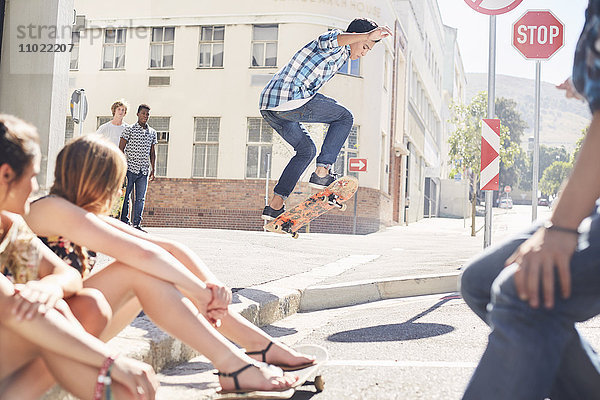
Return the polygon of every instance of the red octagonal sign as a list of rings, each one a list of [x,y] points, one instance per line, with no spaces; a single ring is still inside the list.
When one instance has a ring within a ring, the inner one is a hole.
[[[560,49],[564,43],[564,25],[552,12],[545,10],[536,10],[527,12],[513,24],[512,43],[515,48],[527,59],[548,59]]]

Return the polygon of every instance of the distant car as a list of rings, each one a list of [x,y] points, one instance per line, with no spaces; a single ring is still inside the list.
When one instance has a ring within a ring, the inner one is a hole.
[[[501,198],[499,202],[499,207],[501,208],[508,209],[512,209],[513,207],[513,202],[511,198]]]
[[[538,206],[549,206],[549,200],[545,198],[539,198],[538,201]]]

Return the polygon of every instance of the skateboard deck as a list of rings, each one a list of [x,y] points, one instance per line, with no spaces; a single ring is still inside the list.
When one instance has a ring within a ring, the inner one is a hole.
[[[355,177],[345,176],[336,180],[326,188],[311,196],[307,199],[293,208],[283,213],[276,218],[265,225],[264,230],[283,234],[287,233],[291,234],[293,238],[297,238],[299,229],[314,219],[334,208],[338,208],[343,211],[347,207],[344,203],[354,195],[358,188],[358,181]]]
[[[305,368],[291,372],[300,378],[292,387],[296,389],[309,383],[315,386],[316,391],[319,392],[323,391],[325,382],[320,372],[321,367],[325,364],[328,359],[328,353],[326,349],[317,345],[303,345],[294,347],[295,350],[304,354],[311,355],[316,358],[315,364]],[[309,381],[310,377],[314,380]]]
[[[291,399],[298,389],[308,383],[313,384],[319,393],[324,389],[324,381],[321,375],[318,374],[322,365],[328,360],[328,353],[323,347],[315,345],[303,345],[294,348],[298,351],[308,355],[316,356],[316,363],[308,367],[299,370],[288,372],[295,375],[300,379],[291,388],[284,391],[255,391],[235,393],[217,393],[212,400],[231,400],[254,399]],[[308,381],[312,376],[314,381]]]

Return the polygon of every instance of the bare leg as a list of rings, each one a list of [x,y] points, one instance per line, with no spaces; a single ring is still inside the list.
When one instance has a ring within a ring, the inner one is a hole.
[[[94,388],[94,383],[98,374],[98,370],[81,362],[75,361],[40,348],[40,343],[48,338],[54,339],[50,342],[59,345],[63,345],[61,337],[71,322],[62,315],[51,310],[45,316],[37,315],[32,320],[16,321],[11,314],[12,307],[14,302],[13,289],[0,281],[0,355],[0,398],[8,400],[38,399],[55,380],[49,373],[43,360],[52,362],[51,368],[56,368],[56,372],[61,375],[60,383],[69,391],[81,398],[91,398]],[[115,383],[114,387],[115,393],[124,398],[130,398],[119,384]],[[73,329],[79,329],[77,325],[73,325]]]
[[[314,361],[314,357],[306,356],[295,351],[282,343],[276,341],[259,328],[247,320],[239,314],[234,312],[228,312],[225,318],[222,319],[222,325],[218,330],[229,339],[245,348],[249,352],[253,352],[265,350],[271,341],[273,344],[267,352],[265,361],[268,363],[281,366],[293,367],[303,365]],[[259,361],[263,361],[262,355],[251,355],[251,357]]]
[[[319,177],[323,177],[327,175],[329,171],[329,169],[322,166],[317,166],[315,170],[315,172]]]
[[[85,282],[85,287],[94,287],[104,294],[115,314],[119,312],[119,308],[128,303],[132,296],[137,297],[147,315],[162,329],[204,354],[220,371],[229,373],[240,369],[252,360],[228,341],[213,328],[191,302],[173,285],[118,262],[115,262],[87,278]],[[281,377],[266,369],[251,368],[239,376],[240,386],[249,389],[276,389],[288,387],[295,379],[289,376]],[[234,389],[233,379],[220,377],[220,382],[224,390]]]
[[[276,194],[274,194],[270,202],[269,201],[269,206],[275,210],[278,210],[282,208],[284,204],[284,199],[280,196]]]

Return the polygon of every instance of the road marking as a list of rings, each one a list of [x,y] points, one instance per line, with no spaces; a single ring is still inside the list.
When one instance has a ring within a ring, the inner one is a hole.
[[[475,368],[478,364],[475,362],[457,362],[435,361],[413,361],[391,360],[329,360],[326,365],[337,366],[355,366],[378,367],[409,367],[432,368]]]

